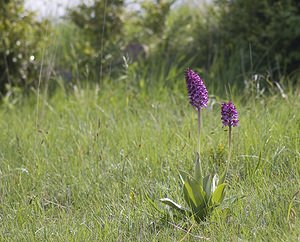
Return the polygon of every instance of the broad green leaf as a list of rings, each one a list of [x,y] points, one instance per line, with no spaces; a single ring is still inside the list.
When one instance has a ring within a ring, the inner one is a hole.
[[[180,170],[179,172],[180,178],[183,184],[184,184],[185,181],[188,176],[190,176],[186,171]]]
[[[206,176],[203,180],[203,186],[206,193],[207,200],[210,199],[211,195],[212,178],[212,175],[210,174]]]
[[[204,192],[203,188],[199,183],[199,182],[194,179],[191,179],[190,181],[190,185],[192,189],[192,190],[196,203],[195,202],[196,207],[202,206],[206,204],[205,197],[206,193]]]
[[[225,193],[225,192],[224,188],[225,190],[226,185],[227,184],[223,183],[219,185],[218,185],[213,194],[212,195],[212,205],[218,205],[223,201]]]
[[[189,179],[188,177],[187,177],[183,187],[184,198],[187,203],[192,209],[193,210],[195,209],[196,205],[196,201],[190,184]]]
[[[195,174],[194,172],[195,176],[194,174],[196,181],[198,181],[200,183],[202,183],[202,177],[200,163],[200,157],[198,153],[196,153],[195,169]]]
[[[191,213],[190,212],[188,209],[187,209],[176,203],[170,199],[168,198],[164,198],[160,199],[161,202],[168,205],[169,206],[185,214],[187,212]]]

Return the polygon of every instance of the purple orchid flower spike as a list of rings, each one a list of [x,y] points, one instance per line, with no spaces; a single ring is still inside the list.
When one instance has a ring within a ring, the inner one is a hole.
[[[202,80],[198,74],[189,68],[188,68],[185,73],[186,83],[189,97],[190,103],[193,106],[198,110],[202,108],[206,108],[207,107],[208,99],[208,93],[206,88]]]
[[[221,110],[221,118],[223,125],[223,127],[228,126],[228,127],[237,126],[239,121],[238,118],[238,113],[235,106],[234,105],[230,100],[228,103],[222,103]]]
[[[228,158],[227,168],[226,171],[228,168],[229,162],[231,158],[232,139],[232,127],[234,127],[238,126],[238,121],[239,123],[238,117],[238,113],[235,106],[232,102],[232,101],[227,102],[229,103],[222,103],[221,110],[221,118],[223,126],[223,127],[227,126],[229,127],[228,140],[229,149]]]

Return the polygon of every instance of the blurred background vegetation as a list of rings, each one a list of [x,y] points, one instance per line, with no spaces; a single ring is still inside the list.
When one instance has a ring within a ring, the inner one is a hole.
[[[25,93],[38,87],[54,90],[59,85],[69,86],[92,82],[100,84],[114,82],[125,82],[131,86],[150,88],[158,86],[166,86],[173,88],[182,82],[184,69],[188,67],[195,68],[209,83],[211,89],[217,93],[223,90],[229,84],[238,88],[260,88],[281,87],[288,84],[298,85],[300,66],[300,1],[293,0],[217,0],[206,3],[201,1],[149,0],[139,1],[139,8],[129,8],[130,3],[123,0],[95,0],[88,4],[83,3],[67,11],[66,16],[58,21],[38,20],[33,12],[24,9],[24,0],[0,0],[0,92],[2,97],[15,90]]]

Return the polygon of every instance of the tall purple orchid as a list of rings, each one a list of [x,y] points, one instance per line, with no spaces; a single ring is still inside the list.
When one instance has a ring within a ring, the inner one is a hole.
[[[208,93],[206,88],[202,80],[198,74],[192,70],[193,69],[188,68],[185,73],[185,76],[188,93],[190,104],[194,107],[195,107],[198,112],[198,148],[199,158],[200,156],[200,141],[201,121],[201,110],[202,108],[206,108],[208,103]],[[200,168],[201,173],[202,173],[201,162],[199,162]]]
[[[226,185],[225,180],[226,176],[226,172],[219,178],[217,174],[210,174],[203,176],[200,157],[200,140],[201,118],[201,109],[207,107],[208,101],[208,93],[204,84],[199,75],[190,69],[187,69],[185,73],[186,82],[190,103],[198,112],[198,150],[195,162],[195,168],[193,176],[185,172],[180,172],[180,178],[182,182],[182,190],[183,197],[189,207],[190,208],[185,208],[168,198],[161,198],[160,201],[189,217],[195,217],[196,222],[200,223],[208,217],[216,207],[220,205],[224,199]]]
[[[189,68],[188,68],[185,73],[186,83],[188,91],[189,98],[190,100],[190,104],[195,107],[198,112],[201,108],[205,108],[207,107],[208,99],[208,93],[206,88],[202,80],[198,74]]]

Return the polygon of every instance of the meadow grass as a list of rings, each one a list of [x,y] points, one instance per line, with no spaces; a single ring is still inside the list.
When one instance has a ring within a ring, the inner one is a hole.
[[[0,107],[0,205],[0,240],[5,241],[197,241],[201,238],[213,241],[295,241],[300,239],[300,153],[299,149],[300,113],[300,95],[290,93],[287,100],[278,95],[257,99],[235,94],[233,100],[239,112],[240,126],[233,129],[233,152],[227,180],[229,184],[225,201],[206,222],[199,225],[191,219],[182,218],[175,211],[169,210],[157,200],[166,196],[185,206],[180,187],[179,170],[190,171],[193,167],[193,161],[197,147],[197,114],[189,105],[184,85],[174,91],[166,88],[159,88],[146,92],[115,84],[102,87],[87,88],[69,93],[58,90],[50,99],[41,98],[37,109],[35,100],[27,100],[27,104],[10,107]],[[204,171],[224,169],[227,155],[227,132],[222,127],[220,116],[220,102],[224,100],[217,96],[216,103],[203,111],[202,147],[201,154]],[[158,210],[151,204],[150,199],[156,204]]]

